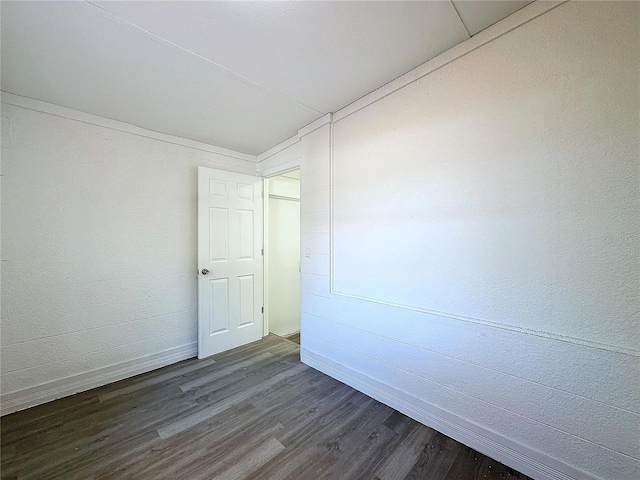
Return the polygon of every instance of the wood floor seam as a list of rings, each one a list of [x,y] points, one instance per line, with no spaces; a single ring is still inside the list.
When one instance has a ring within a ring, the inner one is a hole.
[[[299,344],[270,335],[261,340],[202,360],[190,359],[153,371],[2,417],[0,435],[2,452],[0,473],[3,479],[81,479],[110,480],[130,479],[307,480],[395,480],[414,479],[439,480],[531,480],[525,476],[465,446],[346,385],[300,362]]]

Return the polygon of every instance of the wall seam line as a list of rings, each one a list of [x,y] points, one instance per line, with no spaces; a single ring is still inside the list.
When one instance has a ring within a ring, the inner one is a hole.
[[[117,327],[134,323],[141,322],[167,316],[190,312],[197,313],[197,308],[195,309],[189,309],[166,313],[147,317],[139,318],[122,322],[86,328],[42,337],[39,337],[27,340],[22,340],[18,342],[9,343],[0,345],[3,347],[28,343],[40,340],[44,340],[57,337],[96,330],[102,328]]]
[[[165,334],[146,338],[142,340],[120,344],[116,346],[108,348],[89,351],[82,355],[90,355],[120,348],[145,342],[151,340],[155,340],[169,336],[182,334],[188,332],[193,334],[193,329],[186,329],[182,330],[179,330],[175,332]],[[68,362],[70,360],[57,360],[55,361],[42,363],[5,372],[2,372],[1,376],[17,373],[32,369],[40,368],[44,366],[49,365]]]

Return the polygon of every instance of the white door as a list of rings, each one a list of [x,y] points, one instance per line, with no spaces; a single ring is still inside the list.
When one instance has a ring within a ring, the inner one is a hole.
[[[256,177],[217,170],[199,166],[198,176],[198,357],[203,358],[262,338],[263,329],[262,302],[263,297],[262,216],[262,180]]]

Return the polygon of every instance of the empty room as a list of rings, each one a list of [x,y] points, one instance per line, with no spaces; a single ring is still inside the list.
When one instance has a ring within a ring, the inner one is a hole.
[[[452,480],[640,480],[640,1],[467,0],[399,1],[0,1],[0,194],[0,474],[3,479]]]

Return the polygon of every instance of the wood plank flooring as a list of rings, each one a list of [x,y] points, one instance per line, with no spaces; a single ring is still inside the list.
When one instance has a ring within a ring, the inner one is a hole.
[[[258,342],[203,360],[193,359],[1,418],[1,474],[3,479],[238,479],[357,479],[380,480],[409,479],[479,480],[483,479],[524,480],[528,478],[417,422],[349,387],[299,362],[299,346],[271,335]]]
[[[293,334],[286,337],[285,337],[286,339],[298,344],[299,346],[300,342],[300,332]]]

